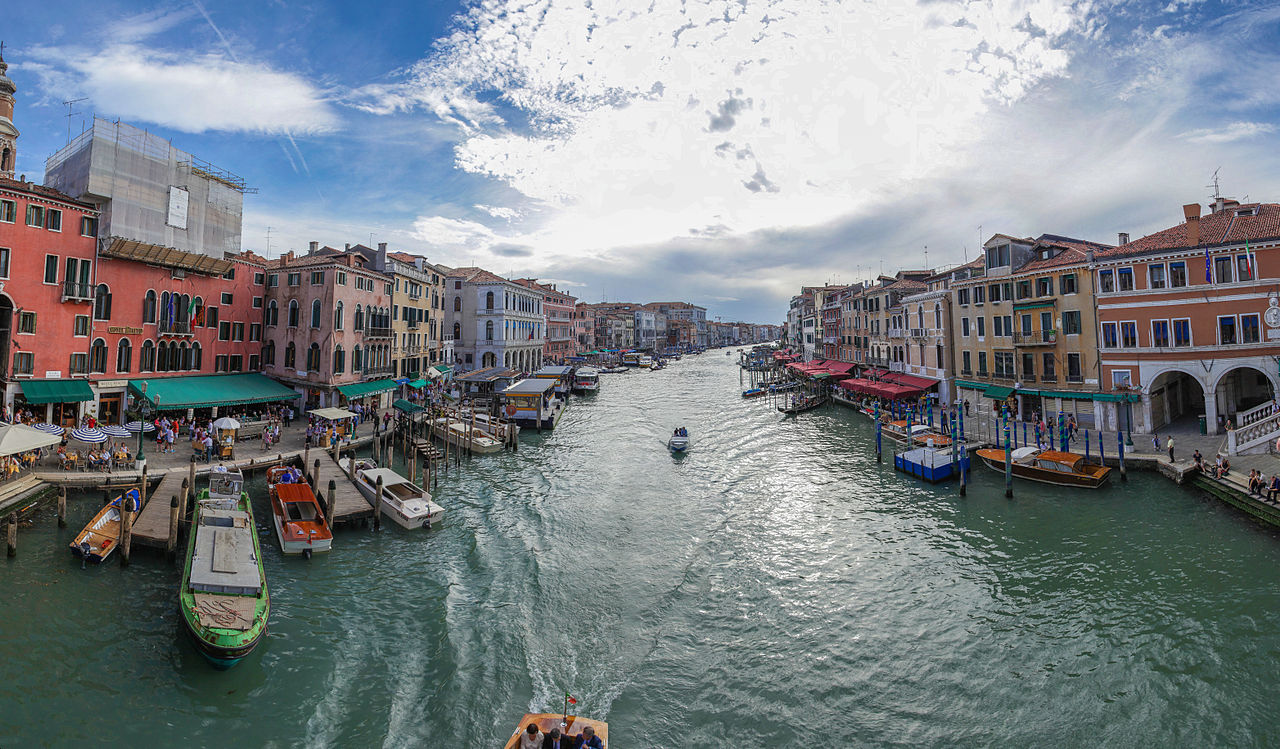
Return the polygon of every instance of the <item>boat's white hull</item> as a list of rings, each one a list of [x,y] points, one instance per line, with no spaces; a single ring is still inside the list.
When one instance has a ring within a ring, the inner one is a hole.
[[[455,420],[446,431],[445,424],[437,422],[433,428],[436,436],[454,446],[463,449],[468,449],[475,454],[490,454],[502,451],[503,445],[477,426],[474,439],[469,439],[466,433],[468,427],[461,422]]]
[[[679,453],[687,451],[690,445],[688,438],[682,437],[671,437],[667,444],[668,448],[673,452]]]
[[[383,516],[389,518],[398,525],[409,530],[421,528],[429,523],[435,525],[442,521],[444,513],[444,509],[430,500],[426,500],[428,511],[409,516],[405,514],[398,508],[386,500],[384,492],[384,499],[381,506]],[[372,505],[376,500],[376,487],[369,486],[365,481],[357,479],[355,483],[361,492]]]
[[[332,538],[309,541],[294,541],[286,542],[284,538],[281,519],[272,512],[273,525],[279,546],[284,554],[291,555],[303,554],[309,550],[313,553],[327,552],[331,550]]]

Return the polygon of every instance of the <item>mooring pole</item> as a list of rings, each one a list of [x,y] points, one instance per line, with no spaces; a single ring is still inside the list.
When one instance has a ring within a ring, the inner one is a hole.
[[[1012,481],[1012,460],[1011,431],[1007,415],[1006,414],[1004,423],[1005,475],[1005,494],[1006,498],[1012,498],[1013,494]]]

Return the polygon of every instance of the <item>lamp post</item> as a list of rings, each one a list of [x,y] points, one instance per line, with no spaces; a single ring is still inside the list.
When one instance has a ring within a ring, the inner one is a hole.
[[[151,408],[146,396],[147,383],[143,382],[141,386],[141,395],[138,409],[139,415],[138,446],[135,467],[140,472],[146,464],[146,460],[143,448],[145,428],[145,425],[151,412]]]

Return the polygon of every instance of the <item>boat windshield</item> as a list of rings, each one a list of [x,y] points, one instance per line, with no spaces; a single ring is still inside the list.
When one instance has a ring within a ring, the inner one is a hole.
[[[243,483],[243,476],[237,471],[215,471],[210,473],[209,494],[214,497],[239,497]]]

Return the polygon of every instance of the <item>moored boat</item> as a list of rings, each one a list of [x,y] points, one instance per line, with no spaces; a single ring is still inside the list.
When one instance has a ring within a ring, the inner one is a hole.
[[[603,749],[608,749],[609,743],[607,722],[569,715],[541,713],[537,714],[527,713],[523,717],[508,741],[503,745],[503,749],[519,749],[522,732],[526,732],[530,723],[535,725],[544,736],[557,729],[566,740],[562,740],[562,746],[566,749],[570,746],[579,745],[578,739],[587,727],[600,741]]]
[[[438,417],[434,420],[433,429],[434,435],[456,447],[469,450],[476,454],[489,454],[499,452],[503,449],[503,444],[481,426],[472,426],[470,421],[464,421],[460,418]]]
[[[377,481],[382,478],[382,510],[399,525],[407,529],[431,526],[442,521],[444,509],[431,500],[431,495],[390,469],[382,468],[364,468],[355,470],[355,482],[358,488],[371,504],[377,501]]]
[[[1112,469],[1105,466],[1085,462],[1085,456],[1074,453],[1051,450],[1041,450],[1035,447],[1023,447],[1011,451],[1011,471],[1014,476],[1032,481],[1070,487],[1098,488],[1106,482]],[[978,457],[989,467],[1002,473],[1005,469],[1005,454],[1002,448],[976,450]]]
[[[121,511],[123,505],[135,521],[141,509],[139,489],[131,489],[113,500],[102,508],[70,543],[71,550],[79,557],[95,563],[101,563],[113,553],[120,537]]]
[[[769,393],[765,388],[751,388],[742,392],[742,398],[754,398],[763,396]]]
[[[598,391],[599,387],[599,370],[589,367],[580,367],[575,373],[573,383],[573,391],[579,393],[590,393]]]
[[[266,634],[270,602],[249,495],[243,491],[243,475],[233,471],[211,472],[209,486],[197,496],[192,527],[179,593],[179,608],[185,626],[201,652],[216,668],[229,668],[250,653]]]
[[[270,469],[267,476],[274,530],[283,554],[302,554],[309,558],[313,552],[325,552],[330,551],[333,537],[320,504],[298,470],[283,466]]]
[[[791,395],[784,403],[777,405],[777,410],[785,414],[795,414],[814,409],[822,405],[826,402],[826,398],[812,396],[802,393]]]

